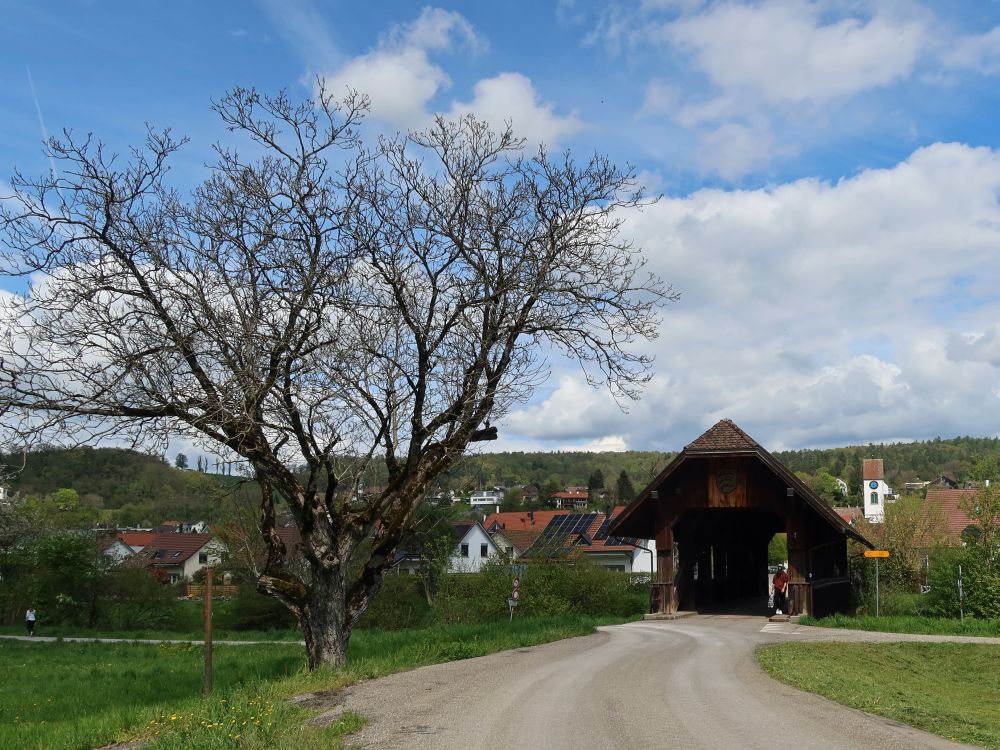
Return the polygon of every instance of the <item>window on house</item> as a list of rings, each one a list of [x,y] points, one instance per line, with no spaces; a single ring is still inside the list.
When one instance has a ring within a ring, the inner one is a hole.
[[[204,565],[208,563],[208,556],[207,552],[200,552],[198,560],[199,564]]]
[[[460,549],[461,557],[465,558],[469,557],[469,545],[466,543],[462,543]]]
[[[165,550],[157,550],[154,555],[154,559],[161,559],[166,556],[165,555]]]
[[[181,550],[177,550],[173,555],[173,558],[178,558],[181,556],[182,552]]]
[[[872,492],[870,495],[870,503],[874,505],[879,503],[878,492]]]
[[[488,544],[483,543],[485,544],[481,544],[480,557],[484,558],[488,557]]]

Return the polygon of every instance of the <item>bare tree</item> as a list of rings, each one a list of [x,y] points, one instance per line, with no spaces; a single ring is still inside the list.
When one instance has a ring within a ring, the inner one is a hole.
[[[303,628],[309,665],[344,664],[351,630],[377,589],[427,487],[459,458],[486,420],[497,418],[544,379],[546,355],[554,350],[578,359],[592,384],[605,383],[616,396],[635,397],[650,374],[650,358],[630,351],[632,343],[657,336],[659,305],[673,296],[621,234],[624,210],[641,205],[631,169],[621,169],[599,155],[577,165],[568,154],[526,156],[510,129],[498,133],[471,117],[451,122],[440,119],[426,131],[363,144],[356,128],[367,104],[360,96],[302,102],[237,88],[213,107],[229,129],[250,137],[253,160],[221,145],[207,180],[188,198],[166,187],[167,162],[185,141],[150,130],[144,147],[120,160],[99,143],[67,133],[46,147],[61,169],[44,180],[13,176],[14,196],[2,206],[3,257],[10,273],[42,273],[27,293],[4,304],[9,331],[0,350],[0,398],[6,428],[87,441],[109,436],[145,444],[181,432],[249,463],[260,489],[260,529],[268,554],[257,585],[289,607]],[[309,576],[295,575],[274,523],[277,502],[285,501],[301,535]],[[376,494],[355,491],[366,465],[384,461],[388,485]]]

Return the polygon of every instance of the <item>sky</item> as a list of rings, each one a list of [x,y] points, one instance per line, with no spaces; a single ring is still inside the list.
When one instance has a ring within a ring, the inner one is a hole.
[[[371,97],[370,127],[390,132],[421,128],[436,114],[473,113],[498,125],[508,121],[529,143],[586,154],[597,151],[634,166],[658,202],[628,216],[625,231],[642,249],[651,267],[682,296],[663,310],[660,336],[641,348],[656,357],[653,376],[641,399],[623,412],[606,391],[591,388],[573,363],[552,361],[549,381],[499,423],[501,438],[489,450],[678,450],[720,419],[730,418],[772,451],[999,433],[1000,429],[1000,93],[1000,2],[818,1],[586,0],[418,3],[299,0],[133,2],[0,0],[0,195],[13,168],[31,175],[49,171],[40,141],[66,127],[95,134],[121,152],[141,140],[147,122],[191,137],[171,173],[175,186],[188,190],[203,178],[213,143],[227,136],[209,104],[236,85],[308,96],[320,75],[335,92],[355,88]]]

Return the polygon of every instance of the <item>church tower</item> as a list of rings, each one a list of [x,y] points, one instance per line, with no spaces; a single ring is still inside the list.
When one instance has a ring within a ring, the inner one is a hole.
[[[886,501],[892,497],[892,490],[885,484],[883,463],[883,459],[864,459],[862,468],[863,484],[862,493],[864,501],[863,508],[865,518],[874,523],[881,523],[884,519],[884,508]]]

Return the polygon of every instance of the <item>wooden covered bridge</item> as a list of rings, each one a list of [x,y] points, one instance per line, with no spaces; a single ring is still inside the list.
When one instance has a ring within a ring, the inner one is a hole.
[[[848,610],[849,600],[847,541],[850,536],[869,547],[873,545],[837,515],[821,498],[731,420],[722,420],[687,446],[611,524],[609,535],[656,539],[658,569],[651,596],[651,613],[672,614],[679,610],[705,611],[747,606],[763,611],[768,588],[767,552],[773,534],[785,531],[788,540],[789,614],[822,616]]]

